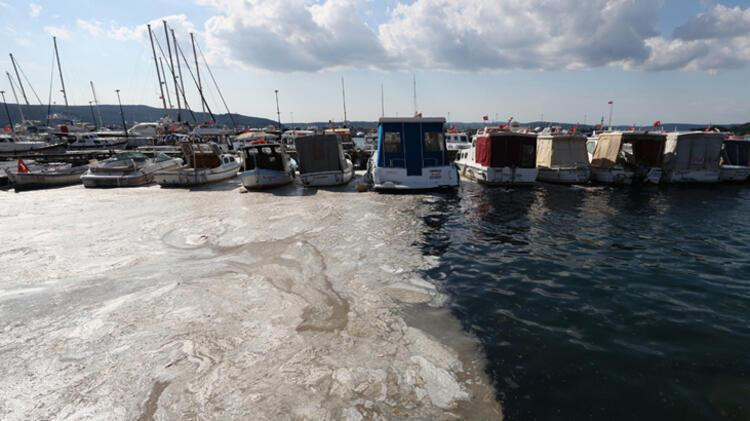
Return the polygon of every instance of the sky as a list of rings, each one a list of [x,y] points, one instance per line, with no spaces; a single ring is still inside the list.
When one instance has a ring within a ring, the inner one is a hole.
[[[124,2],[86,0],[46,1],[0,0],[0,38],[6,50],[0,56],[0,70],[14,72],[7,53],[13,53],[40,99],[27,91],[31,103],[63,102],[53,58],[52,35],[57,36],[62,69],[70,104],[86,105],[93,99],[89,82],[94,82],[100,103],[116,104],[115,89],[120,89],[123,103],[162,106],[146,24],[151,22],[157,42],[166,50],[162,19],[167,21],[194,73],[189,33],[193,34],[232,112],[276,119],[275,89],[278,93],[282,122],[343,120],[342,77],[346,88],[346,107],[348,120],[376,120],[381,114],[381,85],[386,116],[408,116],[417,110],[425,116],[443,116],[452,121],[480,121],[485,114],[492,120],[595,122],[609,114],[608,101],[614,101],[613,123],[646,125],[654,121],[694,123],[737,123],[750,121],[750,0],[370,0],[132,0]],[[207,101],[213,112],[226,112],[199,53]],[[190,107],[201,109],[196,85],[183,63],[183,82]],[[8,79],[2,73],[0,87],[14,103]],[[170,78],[169,91],[174,102],[174,86]],[[412,81],[416,80],[416,108]]]

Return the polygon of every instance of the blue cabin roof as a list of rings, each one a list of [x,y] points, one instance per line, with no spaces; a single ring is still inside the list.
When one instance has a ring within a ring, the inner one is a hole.
[[[414,117],[412,118],[383,118],[379,119],[378,142],[378,153],[377,162],[379,167],[400,168],[405,168],[408,175],[422,176],[422,168],[439,167],[449,165],[444,136],[445,118],[428,118]]]

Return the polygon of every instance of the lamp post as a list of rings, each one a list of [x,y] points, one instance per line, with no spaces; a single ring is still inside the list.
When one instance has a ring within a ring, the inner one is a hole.
[[[276,105],[277,111],[278,129],[281,130],[281,124],[280,113],[278,95],[279,90],[275,90]]]
[[[120,90],[116,88],[116,92],[118,100],[119,107],[124,133],[126,138],[128,137],[128,133],[125,121],[124,114],[120,97]]]
[[[8,106],[4,95],[5,91],[0,91],[0,95],[2,96],[2,99],[7,117],[10,125],[11,131],[12,132],[14,132],[14,128],[10,113],[9,112]]]

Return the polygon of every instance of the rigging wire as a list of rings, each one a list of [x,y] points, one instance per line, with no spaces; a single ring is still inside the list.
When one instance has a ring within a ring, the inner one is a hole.
[[[188,71],[196,86],[196,88],[200,86],[197,80],[190,67],[189,63],[186,58],[183,51],[179,45],[175,43],[176,50],[180,53],[186,66]],[[202,89],[200,89],[199,94],[201,98],[202,104],[204,104],[212,120],[215,122],[215,118],[203,94]]]
[[[192,117],[194,122],[197,122],[197,118],[196,118],[194,113],[187,103],[187,100],[184,94],[185,93],[181,91],[183,98],[185,101],[185,107],[190,113]],[[154,40],[156,43],[162,56],[165,60],[165,62],[167,58],[159,42],[157,37],[154,37]],[[169,68],[171,74],[172,74],[173,78],[175,77],[174,70],[170,66],[166,66]],[[180,92],[177,93],[179,96]],[[178,87],[179,89],[179,85],[178,83]]]
[[[233,126],[236,128],[236,123],[219,87],[218,84],[208,63],[199,44],[195,43],[201,55],[211,78],[222,101],[222,102],[226,109]]]
[[[17,60],[16,59],[16,63],[20,72],[26,81],[28,86],[30,87],[40,105],[44,105],[43,104],[39,97],[37,93],[34,89],[26,75]]]

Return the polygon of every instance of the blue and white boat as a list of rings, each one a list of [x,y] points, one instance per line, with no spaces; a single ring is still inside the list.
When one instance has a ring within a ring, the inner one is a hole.
[[[379,123],[377,150],[371,161],[372,184],[376,190],[408,190],[454,188],[459,184],[457,167],[449,160],[444,134],[445,118],[380,118]]]

